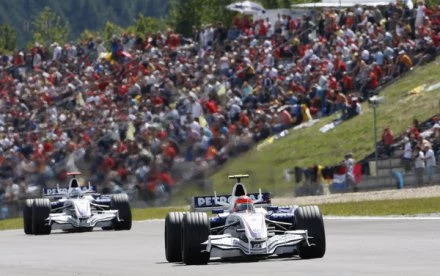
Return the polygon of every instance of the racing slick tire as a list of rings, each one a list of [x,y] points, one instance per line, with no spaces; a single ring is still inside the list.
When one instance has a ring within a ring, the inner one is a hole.
[[[116,194],[111,197],[111,201],[110,208],[112,210],[118,210],[118,215],[120,220],[119,222],[116,218],[114,221],[113,226],[114,230],[130,230],[132,226],[132,215],[128,197],[127,194]]]
[[[51,211],[51,207],[50,200],[46,198],[41,198],[37,199],[33,199],[32,217],[32,231],[34,235],[49,235],[51,232],[51,225],[48,225],[46,220],[49,216]]]
[[[32,223],[32,216],[33,204],[33,200],[31,199],[26,199],[25,202],[23,210],[23,218],[24,232],[29,235],[33,234]]]
[[[188,213],[183,216],[182,227],[182,261],[187,265],[198,265],[207,264],[210,257],[210,253],[205,251],[205,247],[201,244],[207,240],[210,233],[210,223],[208,217],[206,213],[198,212],[191,212],[193,213]]]
[[[165,250],[166,258],[168,262],[182,262],[182,222],[185,212],[171,212],[166,215],[165,221]]]
[[[300,230],[307,230],[308,232],[310,246],[305,242],[300,244],[298,250],[299,256],[303,259],[321,258],[324,256],[326,249],[326,242],[324,224],[323,220],[322,215],[318,206],[302,206],[304,207],[299,207],[295,210],[295,214],[296,228]]]

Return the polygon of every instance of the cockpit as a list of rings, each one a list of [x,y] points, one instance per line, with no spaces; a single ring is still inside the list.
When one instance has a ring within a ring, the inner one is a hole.
[[[78,182],[76,178],[72,178],[74,179],[71,179],[69,187],[72,188],[79,188],[79,186]]]
[[[241,196],[237,198],[234,204],[234,212],[253,212],[255,211],[253,202],[251,198],[247,196]]]
[[[70,181],[69,188],[69,197],[73,198],[77,198],[81,197],[82,193],[82,191],[79,184],[77,179],[76,178],[72,178]]]
[[[234,189],[234,194],[232,194],[236,197],[244,196],[248,193],[246,193],[246,188],[245,190],[244,184],[240,183],[236,183]]]

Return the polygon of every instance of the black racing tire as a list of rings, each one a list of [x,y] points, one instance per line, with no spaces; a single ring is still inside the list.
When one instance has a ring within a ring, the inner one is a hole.
[[[165,221],[165,252],[166,258],[168,262],[182,262],[182,222],[185,212],[171,212],[166,215]]]
[[[207,240],[210,233],[210,223],[208,217],[206,213],[196,212],[191,212],[193,213],[188,213],[183,216],[182,225],[182,261],[187,265],[200,265],[207,264],[210,257],[210,253],[205,251],[206,248],[201,244]]]
[[[128,197],[127,194],[114,194],[116,195],[112,195],[111,200],[110,209],[113,210],[118,210],[118,215],[120,220],[119,222],[116,218],[114,221],[113,225],[113,229],[118,231],[121,230],[130,230],[132,226],[132,215]]]
[[[49,216],[51,211],[51,207],[50,200],[46,198],[40,198],[38,199],[34,199],[33,201],[32,220],[32,231],[34,235],[49,235],[51,232],[51,225],[49,225],[47,220],[46,220]]]
[[[92,232],[93,231],[93,227],[83,227],[79,229],[79,232],[82,232],[80,233],[85,232]]]
[[[24,204],[23,213],[23,220],[24,230],[25,234],[31,235],[33,234],[32,223],[32,219],[33,203],[33,199],[26,199]]]
[[[321,258],[324,256],[326,249],[326,241],[324,225],[322,215],[318,206],[304,206],[302,207],[298,207],[295,211],[295,215],[296,229],[301,230],[307,230],[308,232],[310,246],[305,242],[300,244],[298,250],[299,256],[303,259]]]

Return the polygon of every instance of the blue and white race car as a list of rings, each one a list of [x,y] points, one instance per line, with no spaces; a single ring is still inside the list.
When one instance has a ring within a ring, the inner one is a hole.
[[[23,214],[24,230],[25,234],[44,235],[50,234],[51,230],[60,229],[64,231],[91,231],[95,227],[100,227],[105,230],[130,230],[132,225],[132,216],[127,194],[115,194],[110,196],[106,196],[96,193],[96,187],[89,185],[85,187],[80,186],[76,177],[79,172],[68,173],[71,178],[68,188],[60,189],[59,187],[52,189],[44,189],[45,198],[27,199],[24,207]]]
[[[270,206],[270,193],[260,193],[248,194],[244,184],[239,180],[249,177],[248,175],[233,175],[228,178],[237,180],[230,196],[221,196],[193,197],[193,212],[170,212],[165,219],[165,245],[166,259],[170,262],[182,262],[189,265],[194,264],[207,264],[211,258],[218,257],[222,259],[250,259],[255,260],[262,259],[272,256],[280,256],[284,257],[297,255],[302,259],[320,258],[324,256],[326,249],[326,242],[323,218],[318,206],[292,206],[284,207]],[[209,218],[207,213],[202,211],[212,211],[216,216]]]

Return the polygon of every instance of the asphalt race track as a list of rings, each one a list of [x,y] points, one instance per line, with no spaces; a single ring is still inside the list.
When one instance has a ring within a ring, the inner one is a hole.
[[[69,233],[55,232],[48,236],[26,236],[22,230],[0,231],[0,275],[118,275],[159,275],[163,276],[204,275],[336,275],[439,275],[440,247],[440,216],[431,218],[406,218],[384,219],[379,218],[359,219],[325,219],[327,239],[327,251],[324,258],[311,260],[287,259],[270,259],[258,262],[230,263],[215,260],[206,266],[189,266],[167,263],[164,256],[163,235],[163,221],[150,221],[134,223],[132,230],[119,232],[109,231],[97,231],[86,233]]]

